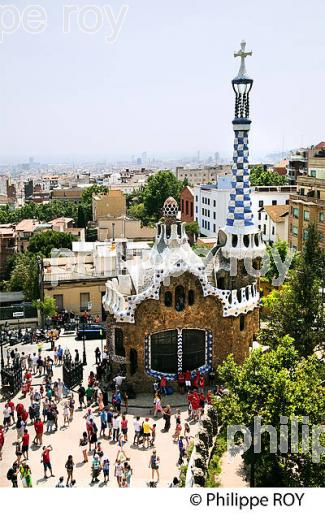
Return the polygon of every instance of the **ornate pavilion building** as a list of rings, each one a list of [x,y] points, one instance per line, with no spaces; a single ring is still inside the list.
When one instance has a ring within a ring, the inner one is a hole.
[[[231,352],[239,363],[247,356],[259,324],[259,297],[257,271],[265,249],[258,226],[253,222],[250,196],[248,135],[250,130],[249,99],[253,81],[246,73],[245,58],[252,52],[245,52],[245,42],[241,42],[241,50],[234,54],[241,59],[239,74],[231,81],[235,93],[234,142],[232,177],[232,188],[225,227],[219,231],[217,242],[206,258],[199,257],[191,248],[185,230],[185,224],[177,220],[178,209],[176,201],[172,198],[167,199],[163,208],[163,218],[157,225],[155,242],[147,259],[143,259],[127,276],[132,277],[133,295],[123,296],[123,285],[125,281],[122,276],[107,282],[103,304],[108,314],[108,348],[114,364],[126,363],[128,379],[135,387],[144,389],[152,382],[152,378],[166,375],[168,379],[176,379],[178,372],[186,370],[207,372],[221,363]]]

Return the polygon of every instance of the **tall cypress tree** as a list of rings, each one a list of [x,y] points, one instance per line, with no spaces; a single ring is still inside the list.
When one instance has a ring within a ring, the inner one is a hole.
[[[310,355],[317,349],[324,351],[325,339],[324,305],[322,291],[325,286],[325,256],[320,246],[320,237],[315,225],[311,224],[308,228],[308,235],[302,252],[297,262],[296,268],[290,271],[290,280],[280,291],[271,293],[265,302],[271,313],[271,320],[267,329],[262,330],[260,337],[262,342],[271,346],[277,343],[279,339],[285,335],[291,336],[298,351],[304,356]]]

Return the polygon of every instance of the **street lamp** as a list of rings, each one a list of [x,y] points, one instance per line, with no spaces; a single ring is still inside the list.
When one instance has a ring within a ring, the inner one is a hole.
[[[101,341],[101,349],[102,359],[103,357],[103,350],[104,352],[103,345],[103,341],[104,331],[101,327],[100,331]]]
[[[83,316],[82,327],[82,331],[83,349],[83,366],[86,366],[87,364],[86,350],[85,337],[85,319]],[[78,329],[78,333],[80,330],[80,316],[77,316],[76,318]]]
[[[43,269],[44,271],[43,261],[42,257],[38,256],[37,255],[38,273],[39,282],[40,294],[40,301],[44,303],[44,276]],[[42,306],[41,307],[41,326],[44,327],[44,310]]]
[[[87,364],[86,352],[85,335],[85,319],[83,322],[83,366],[86,366]]]
[[[4,367],[4,363],[3,350],[3,327],[4,326],[0,325],[0,340],[1,356],[1,372]]]

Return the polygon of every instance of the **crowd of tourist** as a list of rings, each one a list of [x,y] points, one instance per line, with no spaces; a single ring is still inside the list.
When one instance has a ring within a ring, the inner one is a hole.
[[[16,431],[16,440],[14,448],[6,444],[6,449],[13,449],[13,461],[7,471],[7,478],[13,486],[32,487],[32,469],[29,459],[29,449],[41,450],[41,461],[44,471],[44,480],[55,477],[52,466],[52,457],[55,465],[55,451],[50,444],[44,443],[44,435],[50,436],[63,429],[68,429],[74,418],[76,409],[83,412],[84,426],[77,441],[80,449],[80,461],[75,461],[73,456],[68,452],[65,465],[66,476],[60,475],[55,487],[73,487],[77,486],[76,475],[76,464],[89,465],[90,485],[99,484],[105,486],[114,477],[119,487],[130,487],[134,473],[128,446],[141,450],[149,450],[148,463],[150,486],[156,486],[160,478],[160,456],[157,451],[157,419],[162,418],[164,422],[163,434],[170,434],[171,442],[178,445],[178,457],[176,463],[179,467],[183,464],[191,439],[191,425],[200,420],[206,405],[210,405],[214,394],[222,395],[223,391],[222,387],[217,387],[215,392],[205,388],[206,378],[198,371],[193,374],[189,371],[178,374],[178,387],[180,394],[187,394],[188,416],[185,421],[180,409],[173,410],[167,402],[170,394],[169,382],[164,376],[153,382],[153,407],[145,417],[128,415],[128,395],[123,387],[125,376],[118,374],[112,382],[110,389],[102,390],[99,385],[94,372],[90,371],[86,385],[80,385],[76,392],[70,392],[60,378],[53,379],[53,367],[61,365],[65,353],[62,347],[57,346],[53,358],[42,355],[42,347],[39,346],[38,354],[27,355],[14,350],[13,363],[20,363],[24,371],[23,376],[22,395],[17,399],[8,401],[3,408],[3,424],[0,428],[0,461],[9,429]],[[114,457],[107,455],[108,443],[116,446],[116,453]],[[170,485],[175,487],[178,480],[176,476]],[[98,352],[95,351],[96,364],[99,360]]]

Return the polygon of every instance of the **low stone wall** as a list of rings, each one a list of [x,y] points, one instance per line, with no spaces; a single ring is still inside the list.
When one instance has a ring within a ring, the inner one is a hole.
[[[199,430],[194,439],[194,447],[188,466],[188,473],[192,472],[192,479],[187,474],[186,483],[186,487],[204,487],[206,482],[208,469],[211,456],[215,443],[218,432],[218,417],[217,412],[213,406],[210,406],[207,410],[206,414],[201,417],[201,425]]]

